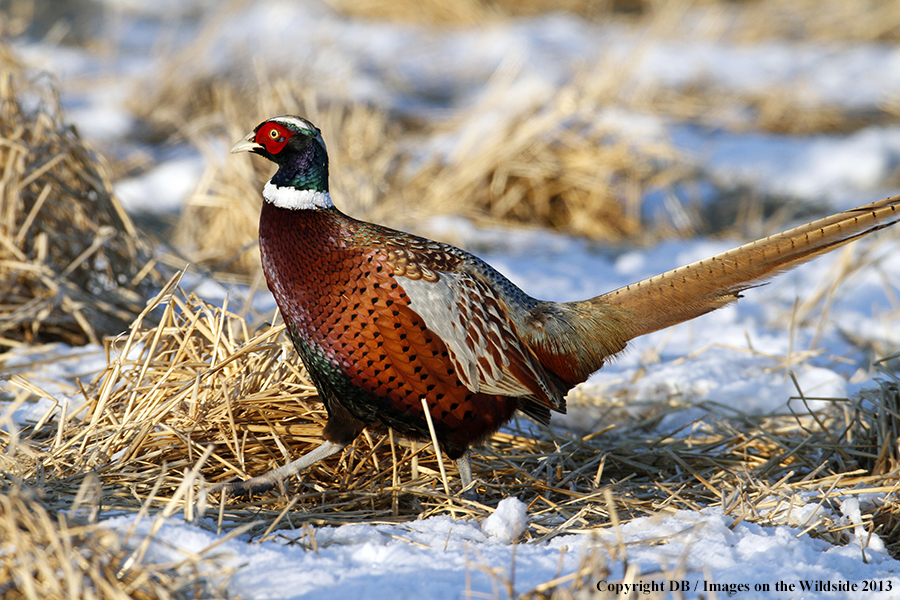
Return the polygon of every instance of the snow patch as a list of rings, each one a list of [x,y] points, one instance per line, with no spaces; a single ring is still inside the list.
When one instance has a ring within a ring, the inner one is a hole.
[[[527,527],[528,519],[526,505],[516,498],[507,498],[500,501],[493,513],[486,518],[482,524],[482,529],[486,535],[495,540],[505,543],[512,543],[518,540]]]

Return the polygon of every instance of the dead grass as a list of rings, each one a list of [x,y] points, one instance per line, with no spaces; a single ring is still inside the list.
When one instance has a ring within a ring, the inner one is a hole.
[[[72,502],[67,513],[47,508],[46,501],[33,491],[14,482],[0,480],[0,596],[7,600],[145,600],[215,599],[227,597],[220,589],[210,586],[211,581],[221,582],[223,573],[213,562],[199,557],[190,557],[180,562],[165,564],[139,558],[140,547],[151,541],[151,537],[134,536],[129,539],[96,522],[96,511],[81,511],[85,493],[65,500]]]
[[[260,474],[318,446],[326,415],[279,325],[251,332],[241,317],[182,293],[173,281],[148,309],[162,312],[158,325],[146,324],[146,314],[109,346],[109,368],[85,389],[85,408],[45,418],[30,429],[0,434],[6,448],[3,471],[40,488],[56,509],[65,507],[91,477],[97,477],[105,511],[166,510],[196,521],[205,511],[222,531],[245,525],[253,539],[281,537],[306,546],[314,543],[303,523],[322,525],[402,521],[440,514],[483,519],[498,499],[515,495],[527,503],[531,522],[524,541],[535,543],[560,535],[609,527],[613,505],[619,522],[675,510],[721,506],[733,518],[766,524],[793,524],[835,544],[847,543],[847,531],[829,516],[817,515],[811,522],[797,523],[791,511],[802,503],[819,502],[837,514],[841,496],[871,492],[881,498],[866,506],[864,525],[884,539],[894,555],[900,555],[900,514],[891,498],[898,471],[898,386],[893,379],[858,400],[836,399],[829,408],[809,415],[752,416],[708,402],[706,416],[677,431],[659,432],[657,425],[664,416],[690,407],[660,405],[635,418],[619,420],[618,427],[581,436],[548,430],[538,435],[511,426],[477,451],[473,467],[484,500],[475,503],[445,492],[440,465],[430,445],[415,445],[379,432],[366,433],[340,456],[320,462],[290,484],[290,498],[272,494],[205,507],[198,483],[185,484],[185,474],[199,465],[199,483]],[[22,391],[13,402],[23,402],[42,392],[19,376],[14,379]],[[458,481],[452,464],[446,463],[452,490]]]
[[[667,190],[698,176],[683,156],[663,138],[629,136],[607,120],[598,122],[603,106],[618,94],[625,75],[619,70],[587,75],[557,91],[550,99],[510,105],[510,92],[521,66],[512,61],[499,69],[483,97],[466,112],[428,133],[432,139],[450,138],[453,142],[451,151],[422,166],[398,189],[411,213],[420,217],[456,211],[484,225],[538,226],[610,243],[639,238],[647,232],[641,214],[642,199],[650,190]]]
[[[102,163],[72,127],[63,122],[55,92],[48,78],[27,81],[16,61],[0,45],[0,164],[4,165],[0,181],[0,347],[55,340],[71,344],[98,343],[102,336],[121,332],[140,310],[150,289],[162,281],[148,246],[111,192],[110,181]]]
[[[647,0],[562,0],[555,1],[537,0],[431,0],[422,3],[414,0],[328,0],[328,4],[336,11],[352,17],[402,22],[447,25],[476,25],[512,17],[535,17],[551,12],[569,12],[593,19],[616,17],[638,17],[646,13],[654,3]]]
[[[760,0],[733,3],[733,8],[739,15],[734,26],[734,37],[742,42],[773,39],[831,41],[865,41],[897,43],[900,39],[900,6],[892,0]]]

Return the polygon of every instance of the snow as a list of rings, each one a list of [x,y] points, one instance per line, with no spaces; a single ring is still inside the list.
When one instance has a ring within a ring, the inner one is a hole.
[[[516,498],[506,498],[501,500],[493,513],[485,519],[482,525],[483,532],[493,539],[506,543],[516,542],[527,527],[527,506]]]
[[[132,213],[178,213],[188,197],[193,191],[205,168],[205,164],[197,155],[172,159],[162,163],[148,172],[137,177],[121,180],[116,183],[114,190],[125,208]]]
[[[745,185],[773,195],[805,199],[810,202],[828,201],[835,211],[850,208],[888,195],[883,186],[900,165],[900,127],[869,127],[848,135],[820,135],[803,137],[756,133],[741,134],[701,131],[691,125],[675,128],[673,135],[676,144],[698,156],[708,172],[718,181],[733,186]]]
[[[47,418],[52,412],[63,406],[67,415],[74,415],[85,405],[85,401],[74,384],[76,379],[89,380],[104,369],[107,363],[104,348],[91,344],[74,348],[64,344],[52,344],[43,346],[29,347],[15,350],[2,360],[4,379],[0,381],[0,392],[7,390],[14,394],[21,389],[5,379],[27,372],[29,382],[45,392],[48,397],[18,405],[7,405],[0,394],[0,427],[6,428],[9,418],[14,423],[35,423]],[[14,408],[12,414],[4,414]]]
[[[849,45],[840,43],[776,42],[743,45],[693,40],[689,42],[663,42],[650,45],[641,66],[643,76],[677,87],[706,80],[721,88],[736,92],[751,93],[772,89],[800,89],[811,100],[858,110],[864,110],[880,104],[884,98],[900,91],[900,49],[891,45],[874,43]],[[882,73],[881,77],[873,78],[873,73]]]
[[[153,84],[166,57],[187,50],[198,27],[215,21],[212,40],[182,65],[182,76],[252,77],[259,64],[312,81],[327,93],[411,115],[459,115],[477,104],[492,109],[421,149],[441,156],[492,130],[499,115],[548,102],[560,85],[593,66],[628,65],[629,84],[680,89],[699,83],[746,95],[777,86],[800,91],[806,100],[870,112],[900,93],[900,48],[889,44],[780,42],[733,45],[726,40],[684,39],[647,40],[641,33],[562,14],[444,30],[340,17],[323,3],[270,0],[219,7],[216,3],[106,2],[113,15],[106,50],[81,49],[21,38],[14,45],[22,59],[59,77],[66,116],[99,147],[128,144],[136,122],[126,103],[132,92]],[[749,523],[714,507],[637,518],[619,527],[518,544],[529,523],[528,507],[516,498],[504,498],[483,522],[439,516],[400,524],[375,523],[282,530],[265,540],[227,539],[203,526],[172,516],[156,534],[147,559],[177,562],[214,546],[214,562],[230,570],[229,593],[246,599],[431,598],[505,597],[507,584],[521,592],[573,571],[591,557],[604,563],[610,572],[590,585],[601,591],[656,592],[674,597],[859,598],[865,581],[879,584],[866,598],[891,598],[900,596],[900,565],[861,518],[861,503],[883,503],[890,495],[863,497],[847,489],[837,512],[814,497],[793,497],[789,514],[772,513],[773,525]],[[802,391],[811,407],[856,393],[871,382],[870,356],[864,344],[894,350],[900,342],[896,295],[900,277],[900,239],[887,231],[854,247],[832,253],[747,293],[737,305],[634,341],[628,350],[571,394],[569,415],[554,418],[554,426],[585,432],[598,427],[587,397],[624,395],[633,404],[677,400],[696,407],[666,417],[657,427],[674,431],[705,413],[704,402],[751,414],[805,410],[800,401],[785,402]],[[849,134],[794,136],[732,131],[612,106],[598,110],[598,123],[615,125],[623,135],[672,140],[716,183],[802,200],[823,213],[858,205],[891,192],[900,162],[900,127],[875,125]],[[733,247],[743,240],[689,239],[617,252],[546,231],[481,229],[460,218],[440,217],[424,225],[432,234],[472,249],[531,294],[554,301],[590,297]],[[79,407],[74,378],[88,379],[106,364],[102,347],[55,347],[14,350],[2,360],[6,376],[25,366],[52,398],[0,415],[0,423],[38,421],[59,403],[70,413]],[[188,145],[175,149],[151,149],[162,161],[143,174],[118,181],[115,188],[130,211],[177,212],[203,173],[206,157]],[[836,547],[804,531],[824,515],[848,527],[849,544]],[[245,290],[190,276],[184,281],[203,298],[243,297]],[[151,531],[151,519],[112,515],[102,523],[123,536],[135,526],[135,539]],[[822,293],[829,303],[802,313],[803,302]],[[256,310],[272,313],[272,299],[260,296]],[[4,376],[0,390],[14,395],[18,389]],[[6,396],[0,396],[0,408],[11,409]],[[492,85],[502,74],[508,85]]]
[[[517,590],[531,589],[564,573],[573,573],[592,551],[601,553],[608,562],[609,574],[591,584],[603,592],[625,579],[625,561],[613,559],[617,552],[627,555],[628,565],[638,573],[633,583],[649,591],[654,585],[666,592],[683,590],[696,598],[716,585],[742,589],[741,598],[794,598],[804,584],[857,585],[856,589],[806,594],[805,598],[858,598],[864,581],[875,581],[895,591],[900,584],[897,566],[876,540],[861,546],[858,538],[846,546],[837,546],[800,534],[801,528],[783,525],[771,527],[739,522],[714,507],[700,512],[683,511],[636,519],[622,526],[621,531],[561,536],[543,544],[512,544],[493,537],[491,521],[500,511],[516,513],[503,518],[521,519],[523,505],[513,498],[506,499],[484,523],[441,516],[402,524],[349,525],[315,528],[315,550],[310,549],[309,531],[282,532],[277,540],[260,543],[231,539],[215,547],[220,566],[234,569],[227,589],[244,598],[291,600],[353,597],[458,599],[469,593],[488,594],[511,582]],[[172,517],[157,534],[148,558],[174,560],[200,552],[219,541],[216,535]],[[839,509],[850,523],[859,522],[858,499],[849,497]],[[107,526],[124,532],[134,525],[135,517],[119,517],[106,520]],[[795,516],[818,510],[812,504],[794,508]],[[151,524],[145,520],[135,529],[137,537],[148,532]],[[891,590],[864,596],[888,599],[896,596]],[[777,583],[793,587],[793,593],[776,594]],[[858,534],[865,541],[865,530]]]

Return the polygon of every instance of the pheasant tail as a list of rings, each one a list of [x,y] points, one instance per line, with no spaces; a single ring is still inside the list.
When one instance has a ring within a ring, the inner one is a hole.
[[[829,216],[635,283],[583,302],[597,311],[608,313],[616,307],[625,313],[620,317],[622,342],[696,317],[724,306],[738,299],[741,292],[775,275],[868,234],[891,225],[900,220],[900,195]]]

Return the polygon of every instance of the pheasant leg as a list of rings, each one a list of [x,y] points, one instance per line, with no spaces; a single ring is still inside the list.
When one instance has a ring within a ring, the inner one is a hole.
[[[284,480],[293,476],[315,463],[342,450],[344,445],[326,441],[310,452],[283,466],[256,477],[240,482],[229,482],[217,484],[208,489],[208,493],[221,491],[228,495],[240,495],[258,493],[269,490],[277,486],[283,489]]]

